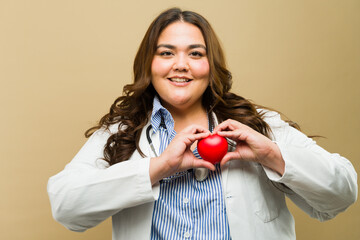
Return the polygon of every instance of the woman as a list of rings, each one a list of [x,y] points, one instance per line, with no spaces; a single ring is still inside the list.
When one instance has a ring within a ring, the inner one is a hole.
[[[344,210],[356,200],[357,194],[356,172],[348,160],[336,154],[330,154],[300,132],[280,119],[277,113],[263,110],[245,99],[230,92],[231,84],[231,74],[226,68],[222,50],[216,36],[208,22],[201,16],[195,13],[174,8],[161,13],[150,26],[140,46],[134,62],[134,83],[124,87],[124,94],[115,101],[110,110],[100,121],[99,125],[85,132],[90,138],[73,160],[58,174],[49,179],[48,188],[54,218],[72,231],[86,231],[112,215],[113,221],[113,239],[177,239],[181,238],[208,239],[295,239],[294,221],[286,206],[285,195],[312,217],[324,221],[332,218]],[[201,159],[195,147],[197,141],[209,136],[212,132],[227,138],[230,145],[229,150],[220,163],[215,165]]]

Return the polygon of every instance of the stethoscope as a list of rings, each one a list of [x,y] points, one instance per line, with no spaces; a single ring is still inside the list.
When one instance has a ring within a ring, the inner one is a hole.
[[[209,174],[209,170],[206,168],[197,168],[193,169],[189,169],[188,172],[194,171],[193,172],[195,176],[196,180],[200,182],[205,180],[208,176]],[[147,140],[153,153],[154,153],[155,157],[158,157],[158,155],[153,144],[152,140],[150,136],[150,132],[152,128],[151,123],[147,128],[146,130],[146,134]],[[208,113],[209,125],[209,130],[211,131],[213,128],[213,118]],[[162,117],[160,125],[161,126],[164,128],[166,128],[165,122],[164,121]]]

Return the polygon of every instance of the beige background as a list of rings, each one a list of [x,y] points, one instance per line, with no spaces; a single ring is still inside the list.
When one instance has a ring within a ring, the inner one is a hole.
[[[351,160],[358,172],[360,168],[359,138],[360,132],[360,1],[356,0],[247,0],[211,1],[207,0],[157,1],[136,1],[104,0],[100,1],[88,0],[0,0],[0,91],[1,161],[0,184],[1,188],[0,207],[0,239],[111,239],[111,224],[109,220],[84,233],[74,233],[67,230],[52,219],[46,188],[48,178],[61,170],[72,158],[84,143],[83,132],[94,124],[109,108],[114,99],[121,94],[123,85],[131,81],[132,62],[139,44],[151,20],[167,7],[177,6],[196,11],[204,15],[212,24],[223,44],[230,69],[234,77],[233,91],[264,105],[275,108],[300,124],[306,133],[323,135],[327,137],[317,142],[331,152],[338,152]],[[360,203],[356,204],[333,220],[323,223],[311,219],[289,203],[296,220],[297,235],[299,240],[316,239],[360,239]]]

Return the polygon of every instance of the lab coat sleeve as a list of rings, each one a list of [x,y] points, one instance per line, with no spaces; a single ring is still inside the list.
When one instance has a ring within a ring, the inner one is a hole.
[[[268,112],[265,119],[270,126],[273,132],[273,139],[278,145],[285,163],[285,172],[282,177],[264,166],[264,169],[269,179],[276,183],[282,184],[290,189],[283,189],[291,200],[311,217],[324,221],[332,218],[349,207],[353,203],[356,201],[358,188],[357,183],[357,175],[353,166],[347,159],[337,154],[333,154],[328,152],[316,144],[316,142],[299,131],[289,125],[281,119],[279,114],[272,112]]]
[[[150,180],[149,171],[150,158],[143,158],[139,155],[133,159],[115,164],[109,167],[103,159],[102,161],[104,147],[108,138],[111,134],[108,130],[100,129],[92,135],[70,163],[66,166],[64,170],[49,179],[47,188],[52,210],[53,216],[56,220],[72,231],[84,231],[89,228],[95,226],[107,218],[124,209],[156,200],[157,197],[153,190]]]

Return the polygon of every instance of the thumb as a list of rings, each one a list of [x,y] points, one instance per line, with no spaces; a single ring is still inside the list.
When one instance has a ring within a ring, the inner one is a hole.
[[[223,166],[229,161],[233,159],[240,159],[241,155],[236,152],[228,152],[223,158],[220,162],[220,165]]]

